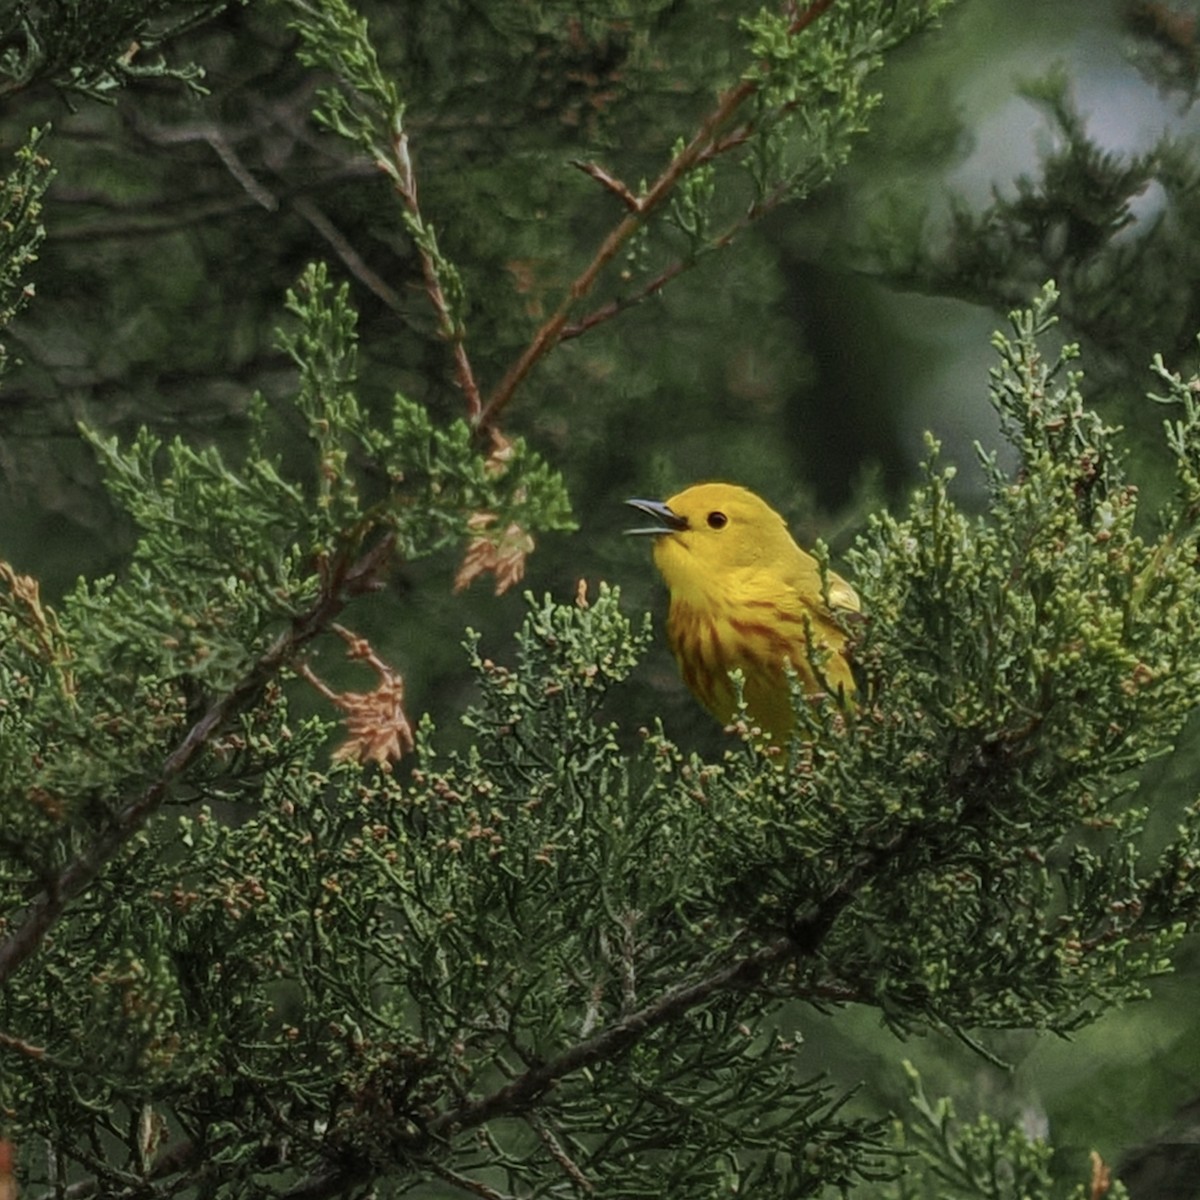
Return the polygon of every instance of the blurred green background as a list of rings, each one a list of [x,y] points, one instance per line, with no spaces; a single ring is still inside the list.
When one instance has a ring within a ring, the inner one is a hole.
[[[622,539],[628,496],[660,497],[700,478],[745,482],[786,514],[802,543],[824,537],[837,560],[873,508],[904,503],[932,431],[958,466],[962,497],[980,499],[974,442],[994,450],[1001,440],[987,394],[990,332],[1047,277],[1063,286],[1064,337],[1082,340],[1091,396],[1108,418],[1129,428],[1132,476],[1152,499],[1163,472],[1160,413],[1144,397],[1152,353],[1188,372],[1200,323],[1200,147],[1194,102],[1199,55],[1192,9],[1120,0],[963,0],[941,24],[892,55],[879,82],[884,102],[849,167],[806,202],[781,209],[647,303],[559,348],[522,390],[505,421],[566,473],[580,530],[545,540],[529,563],[528,588],[568,596],[579,579],[618,582],[629,610],[662,612],[664,598],[642,544]],[[285,291],[309,259],[326,258],[349,283],[361,315],[363,396],[381,409],[397,387],[447,419],[462,413],[444,348],[433,339],[416,263],[385,182],[307,119],[316,89],[272,7],[234,8],[171,50],[206,67],[208,97],[189,97],[161,80],[126,90],[111,107],[35,91],[9,100],[0,135],[11,150],[33,124],[53,123],[48,152],[59,172],[48,196],[36,299],[7,335],[20,364],[0,388],[0,554],[57,596],[79,576],[121,571],[132,534],[108,502],[76,423],[127,436],[138,426],[236,449],[250,396],[260,390],[281,415],[280,453],[296,454],[301,434],[285,405],[293,376],[273,341]],[[735,16],[754,7],[654,0],[631,17],[622,4],[534,5],[365,4],[382,58],[409,102],[410,138],[425,210],[472,297],[468,344],[481,381],[493,385],[616,217],[616,203],[568,162],[591,158],[631,183],[652,175],[744,62]],[[816,1056],[839,1081],[871,1080],[854,1102],[875,1110],[903,1105],[903,1056],[921,1065],[929,1093],[950,1092],[964,1113],[986,1108],[1055,1138],[1064,1179],[1086,1180],[1088,1150],[1125,1162],[1137,1196],[1198,1196],[1200,1124],[1184,1107],[1200,1095],[1200,955],[1194,942],[1148,1003],[1107,1016],[1069,1043],[1028,1034],[989,1043],[1012,1072],[934,1036],[901,1047],[870,1013],[795,1014]],[[471,693],[462,632],[480,629],[485,651],[501,658],[524,605],[520,595],[450,594],[455,557],[398,566],[384,600],[354,613],[355,624],[408,677],[410,701],[451,737]],[[644,664],[622,716],[634,725],[659,714],[684,747],[719,753],[722,735],[683,690],[662,645]],[[1145,796],[1193,794],[1200,755],[1193,744],[1147,776]]]

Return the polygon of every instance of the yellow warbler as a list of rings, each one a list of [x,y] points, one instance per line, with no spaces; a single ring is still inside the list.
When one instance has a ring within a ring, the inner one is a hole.
[[[808,693],[820,692],[825,684],[848,694],[855,688],[844,650],[846,637],[829,608],[859,611],[859,598],[847,581],[828,571],[826,604],[818,562],[795,543],[782,517],[750,490],[722,482],[691,486],[664,502],[630,499],[629,504],[655,519],[656,525],[627,532],[654,536],[653,557],[670,591],[667,638],[688,687],[717,719],[728,725],[735,710],[735,690],[728,672],[740,669],[747,711],[768,742],[781,744],[794,722],[785,664],[790,664]],[[813,669],[809,638],[828,652],[819,666],[824,685]]]

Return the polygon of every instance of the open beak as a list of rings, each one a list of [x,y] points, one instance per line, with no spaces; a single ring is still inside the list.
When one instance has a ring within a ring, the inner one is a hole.
[[[660,535],[685,530],[688,526],[687,520],[671,510],[665,503],[640,499],[632,499],[625,501],[628,505],[651,517],[657,524],[650,526],[644,526],[625,530],[626,535]]]

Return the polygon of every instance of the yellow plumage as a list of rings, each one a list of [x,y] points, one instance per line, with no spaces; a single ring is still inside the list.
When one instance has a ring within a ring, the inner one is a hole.
[[[740,669],[748,713],[770,743],[782,744],[794,721],[785,665],[790,664],[809,694],[829,688],[848,696],[855,688],[844,650],[846,637],[828,607],[859,611],[859,598],[851,586],[834,572],[827,573],[828,606],[823,598],[819,564],[794,542],[782,517],[748,489],[724,483],[706,483],[687,488],[663,503],[637,500],[628,503],[655,518],[658,525],[629,531],[654,536],[653,558],[670,591],[667,637],[688,687],[719,721],[728,725],[735,709],[735,689],[728,672]],[[812,669],[809,638],[827,652],[819,667],[823,682]]]

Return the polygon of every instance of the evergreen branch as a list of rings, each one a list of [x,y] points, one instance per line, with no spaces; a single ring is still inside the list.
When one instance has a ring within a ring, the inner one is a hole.
[[[500,1089],[477,1100],[469,1100],[427,1122],[419,1138],[422,1144],[444,1141],[461,1132],[483,1126],[500,1117],[527,1113],[561,1080],[578,1071],[624,1055],[656,1029],[678,1019],[696,1007],[725,992],[754,987],[765,973],[795,955],[796,944],[786,934],[698,980],[669,989],[658,1000],[608,1026],[596,1035],[575,1044],[556,1057],[530,1068]],[[286,1192],[281,1200],[327,1200],[365,1182],[365,1163],[340,1164],[304,1180]]]
[[[429,1136],[443,1138],[468,1129],[479,1127],[498,1117],[527,1112],[563,1078],[578,1071],[623,1055],[649,1034],[722,993],[755,986],[767,971],[797,954],[797,944],[791,935],[784,935],[693,982],[671,988],[653,1002],[611,1024],[592,1037],[573,1045],[555,1058],[536,1065],[491,1094],[443,1113],[428,1124]]]
[[[431,1120],[422,1130],[420,1142],[442,1141],[502,1117],[528,1113],[565,1077],[624,1055],[655,1030],[683,1017],[688,1012],[724,993],[757,987],[767,972],[796,957],[815,955],[838,918],[864,883],[923,831],[912,825],[896,835],[888,844],[860,857],[837,887],[785,934],[696,981],[671,988],[653,1002],[564,1051],[555,1058],[533,1066],[496,1091],[477,1100],[469,1100]],[[283,1200],[329,1200],[365,1183],[367,1168],[362,1163],[342,1164],[303,1180],[284,1195]],[[436,1173],[445,1178],[440,1168],[431,1164]]]
[[[654,1031],[682,1018],[690,1011],[723,994],[757,987],[769,971],[796,957],[815,955],[838,918],[864,883],[924,831],[913,825],[897,834],[886,845],[860,857],[837,887],[785,934],[697,980],[670,988],[655,1001],[624,1017],[545,1062],[537,1063],[491,1094],[475,1100],[467,1100],[425,1124],[413,1152],[432,1142],[443,1142],[464,1131],[479,1128],[501,1117],[530,1113],[546,1094],[567,1076],[625,1055]],[[342,1163],[303,1180],[285,1193],[282,1200],[329,1200],[365,1183],[370,1169],[362,1162]],[[437,1164],[429,1164],[439,1176],[445,1178]]]
[[[29,273],[45,234],[40,218],[43,195],[53,176],[50,164],[40,150],[48,134],[48,127],[30,130],[26,143],[16,150],[14,169],[0,179],[0,328],[6,328],[34,294]],[[8,350],[0,344],[0,374],[8,366]]]
[[[460,316],[456,316],[441,279],[451,271],[438,249],[433,229],[425,221],[420,210],[416,181],[408,148],[408,136],[398,125],[392,137],[392,161],[386,166],[395,188],[405,206],[408,226],[421,261],[426,290],[436,315],[439,332],[451,347],[455,363],[457,382],[466,399],[468,420],[473,424],[478,423],[483,404],[481,396],[467,352],[465,342],[465,329]]]
[[[764,78],[748,76],[724,93],[688,143],[677,152],[651,186],[637,198],[637,203],[606,236],[590,262],[571,284],[555,312],[538,328],[529,344],[503,377],[473,421],[478,430],[493,426],[533,367],[563,339],[563,332],[575,307],[590,293],[604,269],[639,230],[649,216],[665,204],[685,176],[695,168],[712,158],[716,147],[722,144],[721,134],[737,112],[764,85]],[[833,0],[814,0],[789,25],[788,36],[796,36],[816,21],[831,5]],[[605,173],[602,185],[621,196],[628,206],[629,189]],[[724,142],[726,150],[744,139]],[[598,179],[597,170],[584,168],[587,173]]]
[[[63,3],[9,6],[5,14],[5,51],[0,64],[0,98],[7,99],[46,85],[67,96],[72,94],[103,102],[113,102],[119,89],[138,80],[167,79],[183,84],[192,94],[205,94],[202,68],[192,62],[173,67],[165,60],[165,48],[216,17],[227,7],[228,0],[200,0],[196,3],[129,3],[124,0],[110,0],[106,3],[87,6]]]
[[[11,931],[0,944],[0,985],[4,982],[35,952],[74,899],[86,891],[106,866],[161,807],[171,788],[201,753],[291,660],[301,648],[330,626],[351,598],[373,588],[375,576],[392,551],[394,539],[388,535],[353,563],[346,554],[323,566],[322,589],[314,605],[294,619],[240,679],[212,704],[165,760],[155,781],[117,813],[110,824],[94,841],[48,881],[43,890],[23,912],[6,923]]]
[[[321,91],[322,104],[314,113],[320,123],[359,147],[390,180],[404,207],[403,222],[420,259],[426,292],[433,307],[440,336],[452,346],[457,382],[467,401],[468,419],[474,423],[483,404],[466,349],[461,276],[440,251],[435,231],[422,214],[404,124],[405,107],[393,83],[384,76],[364,19],[344,0],[315,4],[307,0],[288,0],[296,15],[291,24],[303,39],[298,55],[303,63],[333,72],[339,86]]]

